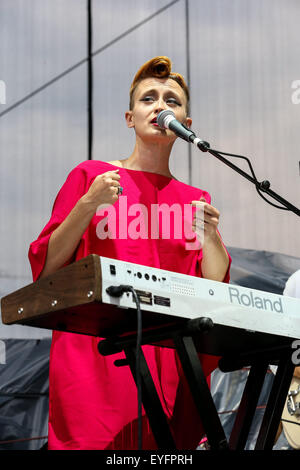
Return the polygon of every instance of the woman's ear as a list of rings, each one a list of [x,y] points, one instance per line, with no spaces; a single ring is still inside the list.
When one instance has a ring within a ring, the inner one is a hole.
[[[125,117],[128,129],[129,128],[133,128],[134,126],[134,122],[133,115],[132,111],[128,111],[125,113]]]

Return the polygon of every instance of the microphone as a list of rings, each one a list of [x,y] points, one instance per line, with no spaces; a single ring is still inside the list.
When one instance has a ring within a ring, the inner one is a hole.
[[[157,117],[157,124],[162,128],[168,128],[174,132],[177,136],[182,138],[188,142],[193,142],[194,138],[196,137],[193,131],[188,128],[178,121],[176,119],[173,111],[169,110],[164,110],[159,113]]]
[[[178,121],[175,117],[174,111],[168,110],[164,110],[159,113],[157,117],[157,124],[162,128],[168,128],[174,132],[177,136],[185,140],[190,143],[192,143],[199,147],[202,151],[206,151],[211,146],[206,142],[196,137],[195,133],[190,129],[186,126]]]

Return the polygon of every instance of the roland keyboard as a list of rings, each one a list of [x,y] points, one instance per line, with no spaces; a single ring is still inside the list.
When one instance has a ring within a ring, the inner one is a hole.
[[[102,302],[112,304],[126,308],[136,308],[132,295],[124,295],[120,298],[112,298],[105,290],[110,286],[124,284],[133,286],[136,290],[139,297],[142,309],[164,315],[170,315],[174,317],[193,319],[199,317],[210,317],[214,323],[283,336],[300,338],[300,300],[262,291],[167,271],[109,259],[101,257],[102,283]]]
[[[112,297],[106,292],[110,286],[129,285],[134,288],[138,296],[143,314],[143,327],[148,328],[180,322],[200,317],[209,317],[223,338],[230,331],[235,335],[234,341],[238,340],[241,347],[251,334],[272,336],[272,342],[295,339],[300,339],[300,300],[249,288],[218,282],[95,255],[89,256],[27,286],[1,299],[2,320],[4,324],[17,324],[104,337],[131,332],[136,328],[136,305],[132,293],[127,292],[120,297]]]

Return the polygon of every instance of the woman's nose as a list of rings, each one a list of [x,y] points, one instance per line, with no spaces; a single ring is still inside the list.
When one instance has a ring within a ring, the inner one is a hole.
[[[166,105],[163,99],[159,99],[158,101],[157,99],[156,108],[156,112],[158,113],[166,109]]]

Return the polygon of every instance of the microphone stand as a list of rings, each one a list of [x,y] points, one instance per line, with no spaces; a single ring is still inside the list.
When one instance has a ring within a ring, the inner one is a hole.
[[[266,180],[259,182],[256,177],[253,169],[251,163],[247,157],[241,155],[237,155],[223,152],[210,148],[210,143],[203,141],[198,138],[194,134],[191,135],[189,140],[193,143],[203,152],[208,152],[215,157],[231,168],[254,184],[260,196],[267,202],[277,208],[287,210],[293,212],[300,217],[300,209],[299,209],[270,189],[270,182]],[[221,155],[225,155],[240,158],[246,160],[250,168],[251,174],[247,173],[227,159]],[[261,192],[265,193],[281,204],[283,206],[279,206],[272,203],[261,194]]]
[[[254,184],[259,195],[268,203],[279,209],[287,210],[293,212],[300,217],[300,209],[299,209],[270,189],[271,183],[267,180],[259,182],[256,177],[253,168],[249,159],[245,156],[232,154],[219,151],[211,148],[209,143],[198,138],[192,130],[184,124],[176,120],[175,115],[172,110],[162,110],[157,117],[157,123],[162,128],[168,128],[174,132],[179,137],[195,145],[203,152],[208,152]],[[247,173],[227,159],[222,156],[223,155],[234,157],[242,159],[247,162],[251,172],[251,174]],[[281,204],[281,206],[276,205],[263,196],[262,193],[265,193]]]

